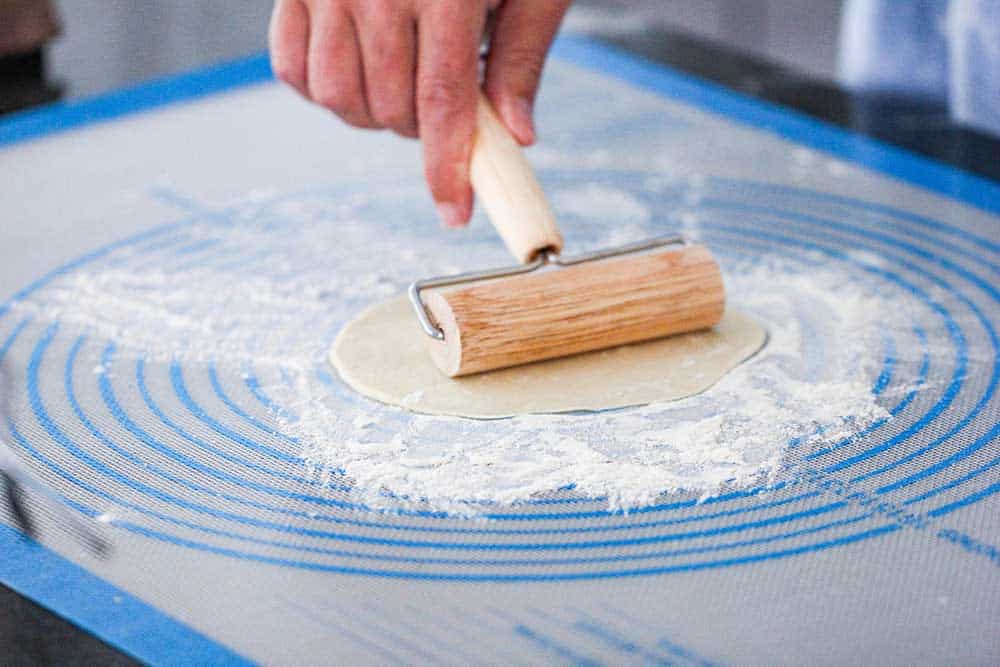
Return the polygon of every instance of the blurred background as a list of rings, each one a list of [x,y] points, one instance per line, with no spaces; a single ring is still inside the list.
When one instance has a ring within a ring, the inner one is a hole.
[[[587,34],[690,73],[990,177],[1000,179],[1000,45],[1000,0],[652,0],[575,0],[564,30]],[[59,100],[81,98],[153,78],[264,51],[271,4],[270,0],[0,0],[0,114]],[[19,44],[18,34],[33,34],[31,24],[41,24],[42,46]]]
[[[90,95],[156,76],[254,53],[266,48],[266,30],[272,3],[268,0],[71,0],[53,2],[63,32],[48,51],[48,67],[51,78],[65,83],[68,97]],[[809,75],[830,79],[836,75],[836,45],[842,0],[578,0],[567,22],[569,28],[621,38],[657,30],[675,30],[796,68]],[[25,0],[0,0],[0,4],[27,4]]]

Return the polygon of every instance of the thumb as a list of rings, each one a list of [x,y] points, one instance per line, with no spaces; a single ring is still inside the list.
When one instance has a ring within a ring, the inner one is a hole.
[[[507,127],[522,145],[529,145],[534,142],[533,106],[547,53],[564,15],[570,4],[570,0],[509,0],[502,4],[494,18],[494,27],[490,42],[490,50],[485,71],[485,91]]]

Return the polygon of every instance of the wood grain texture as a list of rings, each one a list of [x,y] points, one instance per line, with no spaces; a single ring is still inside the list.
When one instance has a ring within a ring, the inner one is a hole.
[[[562,249],[563,240],[556,224],[555,218],[531,167],[519,145],[499,119],[484,95],[479,94],[477,132],[471,157],[470,178],[479,200],[510,251],[522,264],[531,261],[543,250],[550,249],[557,252]]]
[[[426,296],[429,311],[446,335],[444,342],[429,340],[433,361],[445,374],[454,377],[595,350],[712,327],[722,318],[725,299],[723,282],[718,265],[706,247],[696,245],[548,270],[461,287],[431,291]]]

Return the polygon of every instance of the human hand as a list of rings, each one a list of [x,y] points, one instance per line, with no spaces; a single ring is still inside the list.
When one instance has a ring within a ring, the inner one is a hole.
[[[479,54],[488,12],[492,11],[490,50],[485,66],[483,90],[514,137],[524,146],[535,140],[532,110],[546,54],[571,0],[276,0],[270,28],[271,61],[275,74],[310,100],[330,110],[350,124],[362,128],[388,128],[405,137],[419,137],[423,143],[426,178],[443,223],[451,228],[466,225],[472,213],[473,196],[469,180],[469,161],[475,129],[479,73]]]

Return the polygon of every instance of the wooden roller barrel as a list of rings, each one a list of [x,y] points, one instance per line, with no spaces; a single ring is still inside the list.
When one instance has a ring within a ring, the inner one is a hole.
[[[425,297],[430,313],[445,335],[443,341],[429,340],[433,360],[445,374],[454,377],[617,346],[710,327],[720,322],[724,308],[724,287],[719,267],[705,246],[694,245],[548,270],[426,293]]]

